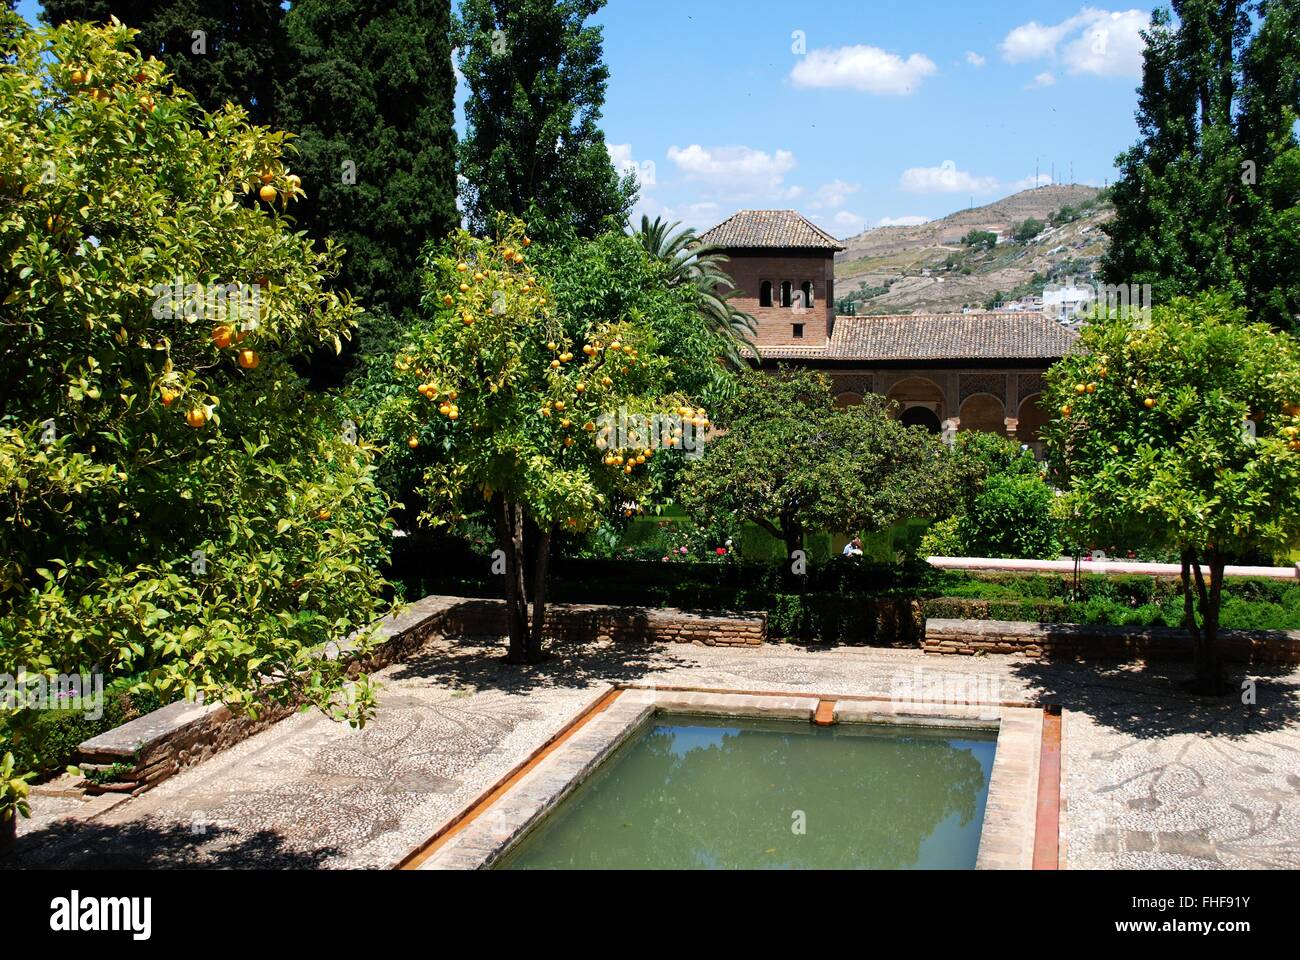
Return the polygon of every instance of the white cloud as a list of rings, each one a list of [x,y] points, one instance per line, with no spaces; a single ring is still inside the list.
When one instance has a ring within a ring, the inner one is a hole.
[[[667,156],[685,181],[693,185],[690,195],[694,203],[671,211],[671,215],[690,226],[713,226],[724,216],[743,208],[778,208],[792,206],[809,192],[803,186],[786,183],[786,176],[798,166],[794,153],[787,150],[765,151],[742,145],[710,146],[692,144],[685,147],[674,145],[668,149]],[[846,191],[854,185],[828,184],[818,192],[825,196]]]
[[[1050,175],[1046,173],[1040,173],[1036,177],[1032,176],[1008,183],[1007,188],[1012,192],[1019,192],[1041,186],[1049,185],[1053,182]]]
[[[1066,45],[1062,56],[1071,74],[1086,73],[1103,76],[1132,77],[1140,76],[1145,42],[1140,33],[1148,26],[1148,15],[1139,9],[1110,13],[1090,24],[1081,35]]]
[[[954,161],[948,160],[936,167],[918,167],[905,170],[899,179],[903,189],[909,192],[924,194],[957,193],[987,194],[998,190],[999,183],[996,177],[980,177],[958,169]]]
[[[931,218],[915,215],[904,216],[891,218],[890,217],[882,218],[876,225],[882,227],[918,226],[929,222]]]
[[[1013,64],[1043,58],[1054,53],[1065,35],[1075,26],[1073,18],[1060,24],[1055,26],[1044,26],[1034,21],[1015,28],[1002,41],[1001,48],[1004,59]]]
[[[838,236],[851,236],[861,233],[866,227],[866,219],[860,215],[847,210],[841,210],[834,215],[833,222]]]
[[[849,195],[857,193],[862,189],[861,184],[847,182],[839,179],[820,185],[814,192],[813,197],[807,205],[813,209],[840,207],[844,204]]]
[[[606,145],[613,165],[621,171],[630,165],[634,166],[635,163],[632,158],[632,149],[630,144],[619,144],[607,143]]]
[[[1109,11],[1086,7],[1076,15],[1054,25],[1045,25],[1032,21],[1015,28],[1003,40],[1000,47],[1004,59],[1013,64],[1056,57],[1070,74],[1091,74],[1103,76],[1135,77],[1140,75],[1145,42],[1139,33],[1148,26],[1149,14],[1141,10]]]
[[[680,223],[685,227],[690,227],[701,231],[717,224],[733,211],[728,207],[725,213],[718,203],[707,201],[677,205],[665,204],[654,197],[642,193],[630,214],[630,222],[634,225],[639,225],[642,214],[647,215],[652,220],[658,217],[669,223]]]
[[[1026,85],[1025,89],[1033,89],[1049,87],[1055,85],[1056,81],[1055,75],[1050,72],[1044,72],[1037,75],[1030,84]]]
[[[771,192],[781,188],[785,175],[798,165],[792,151],[778,150],[772,153],[739,145],[710,147],[692,144],[684,148],[673,145],[667,150],[667,156],[688,179],[704,181],[737,192]]]
[[[632,146],[628,144],[607,144],[607,148],[612,164],[621,176],[631,172],[636,176],[639,185],[644,191],[657,185],[657,175],[656,166],[654,160],[644,161],[637,161],[633,156]]]
[[[985,57],[973,51],[967,51],[965,55],[965,60],[967,64],[977,68],[981,68],[986,65],[987,61]]]
[[[814,50],[804,56],[791,72],[790,78],[796,86],[806,88],[845,87],[877,95],[908,95],[914,92],[925,78],[937,72],[937,66],[927,57],[916,52],[906,59],[874,46],[855,45]]]

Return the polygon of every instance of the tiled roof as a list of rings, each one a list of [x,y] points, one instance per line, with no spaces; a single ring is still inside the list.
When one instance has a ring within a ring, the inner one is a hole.
[[[837,317],[828,355],[848,359],[1056,359],[1064,356],[1074,348],[1079,336],[1064,328],[1054,320],[1037,313],[990,312],[969,314]]]
[[[781,346],[759,347],[763,359],[808,359],[858,361],[919,360],[997,360],[1022,359],[1056,360],[1076,349],[1078,334],[1049,318],[1037,313],[990,312],[986,313],[933,315],[837,316],[832,339],[817,346]]]
[[[820,359],[826,359],[827,346],[826,341],[813,345],[760,346],[759,351],[763,360],[772,359],[777,360],[788,359],[792,360],[803,359],[815,360]],[[753,356],[753,351],[746,348],[741,351],[747,356]]]
[[[836,251],[846,249],[836,239],[793,210],[742,210],[705,233],[700,238],[703,243],[727,249],[746,248],[777,248],[822,249]]]

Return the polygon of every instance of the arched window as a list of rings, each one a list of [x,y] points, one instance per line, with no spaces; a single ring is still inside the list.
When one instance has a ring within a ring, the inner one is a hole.
[[[814,306],[814,289],[812,281],[806,281],[802,283],[803,304],[806,308],[810,308]]]
[[[792,283],[789,281],[782,281],[780,291],[780,305],[787,308],[792,306]]]
[[[771,307],[773,304],[773,282],[764,280],[760,288],[760,307]]]
[[[906,427],[920,427],[932,434],[940,434],[941,426],[938,416],[931,410],[923,406],[914,406],[903,412],[900,418],[902,425]]]

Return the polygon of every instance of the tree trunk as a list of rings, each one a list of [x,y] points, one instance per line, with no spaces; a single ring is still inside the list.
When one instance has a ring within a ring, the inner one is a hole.
[[[545,614],[549,556],[552,537],[552,527],[539,528],[534,576],[532,623],[527,650],[527,663],[534,664],[540,662],[544,656],[542,646]]]
[[[506,618],[509,641],[508,663],[521,664],[528,662],[528,620],[524,573],[523,513],[520,506],[501,495],[498,499],[497,521],[499,540],[506,559],[505,581]]]
[[[804,531],[801,523],[789,517],[783,517],[781,523],[781,537],[785,545],[788,561],[792,560],[795,553],[803,549],[804,541]]]
[[[1194,645],[1194,677],[1192,685],[1193,692],[1205,696],[1221,696],[1229,689],[1222,668],[1222,664],[1217,642],[1222,596],[1222,588],[1226,558],[1212,546],[1206,553],[1209,567],[1209,582],[1207,586],[1201,564],[1196,561],[1194,551],[1190,551],[1202,623],[1198,631],[1192,623],[1192,633]]]
[[[782,567],[782,580],[788,588],[797,592],[802,590],[806,582],[807,572],[806,557],[799,568],[802,573],[795,573],[795,554],[803,549],[804,537],[802,527],[796,522],[783,517],[780,527],[781,538],[785,546],[786,560]]]
[[[1194,549],[1188,548],[1181,552],[1181,577],[1183,590],[1184,608],[1184,626],[1189,632],[1192,638],[1195,650],[1202,643],[1201,634],[1196,620],[1194,595],[1191,579],[1192,567],[1196,560],[1196,555]]]

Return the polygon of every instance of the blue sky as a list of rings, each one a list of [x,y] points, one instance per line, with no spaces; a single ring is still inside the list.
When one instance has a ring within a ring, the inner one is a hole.
[[[705,227],[744,207],[795,207],[839,237],[885,222],[935,217],[1033,185],[1037,161],[1045,183],[1055,162],[1057,183],[1073,181],[1100,186],[1114,176],[1113,158],[1136,139],[1135,108],[1143,28],[1154,4],[1085,7],[1080,2],[977,2],[973,0],[811,0],[800,4],[782,0],[654,0],[612,0],[598,19],[605,26],[606,57],[612,72],[603,126],[617,158],[654,174],[644,189],[641,209]]]
[[[1075,0],[1036,0],[1032,3],[983,0],[804,0],[611,0],[596,19],[605,28],[605,55],[612,74],[602,123],[616,163],[636,169],[643,180],[641,211],[706,228],[741,208],[794,207],[837,236],[851,236],[865,227],[938,217],[1033,185],[1037,163],[1041,181],[1071,182],[1100,186],[1114,177],[1113,158],[1137,138],[1134,114],[1140,69],[1140,36],[1154,5],[1148,2],[1085,5]],[[20,0],[19,11],[34,20],[36,0]]]

